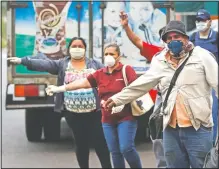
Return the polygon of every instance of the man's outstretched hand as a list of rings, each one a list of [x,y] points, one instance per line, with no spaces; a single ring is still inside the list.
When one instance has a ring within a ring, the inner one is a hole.
[[[113,107],[117,106],[116,105],[112,99],[110,98],[104,103],[104,107],[107,111],[111,111]]]

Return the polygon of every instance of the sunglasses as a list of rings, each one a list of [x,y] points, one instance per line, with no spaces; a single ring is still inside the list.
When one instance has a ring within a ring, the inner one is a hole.
[[[209,19],[205,19],[197,18],[195,22],[205,22]]]

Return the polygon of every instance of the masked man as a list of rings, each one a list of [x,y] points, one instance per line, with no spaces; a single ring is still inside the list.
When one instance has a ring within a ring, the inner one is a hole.
[[[196,24],[197,32],[193,33],[190,37],[190,39],[194,44],[195,46],[199,46],[207,50],[213,54],[214,54],[215,58],[217,61],[218,63],[218,32],[214,31],[211,27],[212,20],[211,19],[210,14],[207,10],[203,9],[199,9],[196,15]],[[215,92],[216,91],[212,90],[213,103],[212,110],[214,124],[213,131],[213,142],[217,141],[216,140],[218,127],[218,100],[215,94]]]
[[[175,84],[168,98],[167,105],[164,110],[163,121],[163,142],[165,158],[167,164],[167,168],[202,168],[204,163],[205,157],[212,147],[212,128],[213,124],[212,113],[211,90],[213,87],[218,98],[218,82],[217,78],[218,72],[218,65],[214,58],[210,52],[198,46],[194,47],[185,31],[185,26],[182,22],[173,20],[169,22],[164,31],[162,38],[168,46],[169,50],[164,50],[157,54],[152,60],[150,69],[147,72],[117,94],[108,99],[105,105],[105,109],[110,109],[114,106],[126,104],[138,98],[146,93],[158,84],[163,102],[164,100],[171,80],[175,72],[180,65],[188,59]]]

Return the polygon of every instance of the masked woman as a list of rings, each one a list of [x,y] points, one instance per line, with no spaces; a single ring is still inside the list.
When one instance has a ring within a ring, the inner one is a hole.
[[[59,112],[63,112],[66,120],[69,126],[72,130],[74,136],[76,147],[76,155],[78,163],[81,168],[89,168],[89,152],[90,144],[93,143],[94,148],[103,168],[111,168],[110,158],[103,132],[101,124],[101,119],[100,102],[99,98],[97,94],[97,89],[90,86],[89,88],[72,91],[67,91],[63,93],[57,93],[55,99],[55,111]],[[13,63],[17,64],[21,64],[25,66],[30,70],[42,71],[45,72],[45,71],[58,76],[57,85],[66,85],[78,79],[82,79],[88,76],[93,73],[97,70],[102,68],[104,66],[102,64],[94,60],[85,57],[86,48],[86,44],[83,38],[76,37],[71,40],[69,44],[68,51],[70,56],[68,56],[62,59],[58,60],[42,59],[34,57],[33,58],[29,57],[19,58],[15,57],[8,59]]]
[[[125,105],[119,112],[108,111],[103,108],[105,102],[108,98],[121,91],[125,86],[123,78],[122,71],[123,65],[119,62],[120,56],[120,49],[118,45],[114,44],[110,44],[105,48],[104,52],[104,56],[106,67],[99,70],[91,74],[86,78],[79,80],[73,82],[66,85],[58,86],[49,86],[47,89],[47,94],[59,93],[61,92],[72,91],[84,88],[98,87],[98,93],[100,97],[101,101],[102,111],[102,124],[106,141],[109,149],[111,153],[113,162],[114,168],[125,168],[125,164],[124,157],[131,168],[142,168],[141,162],[138,154],[135,147],[134,141],[136,133],[137,127],[137,120],[133,117],[130,104]],[[129,84],[137,78],[137,76],[135,72],[131,66],[127,66],[126,71],[127,79]]]

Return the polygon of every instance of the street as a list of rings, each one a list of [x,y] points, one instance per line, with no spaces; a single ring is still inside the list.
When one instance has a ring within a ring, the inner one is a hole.
[[[6,59],[6,55],[4,50],[2,58],[2,71],[1,69],[2,77],[2,168],[78,168],[78,165],[76,159],[73,141],[71,138],[71,132],[63,118],[61,125],[61,141],[52,143],[45,142],[33,143],[27,141],[25,133],[25,120],[24,118],[25,114],[24,110],[20,110],[6,111],[5,106],[6,80],[6,65],[7,67]],[[139,152],[142,162],[143,168],[155,168],[155,159],[154,155],[152,151],[152,145],[149,141],[149,143],[141,143],[137,144],[137,151]],[[90,156],[90,167],[94,167],[97,168],[101,167],[98,159],[94,151],[91,149]]]

